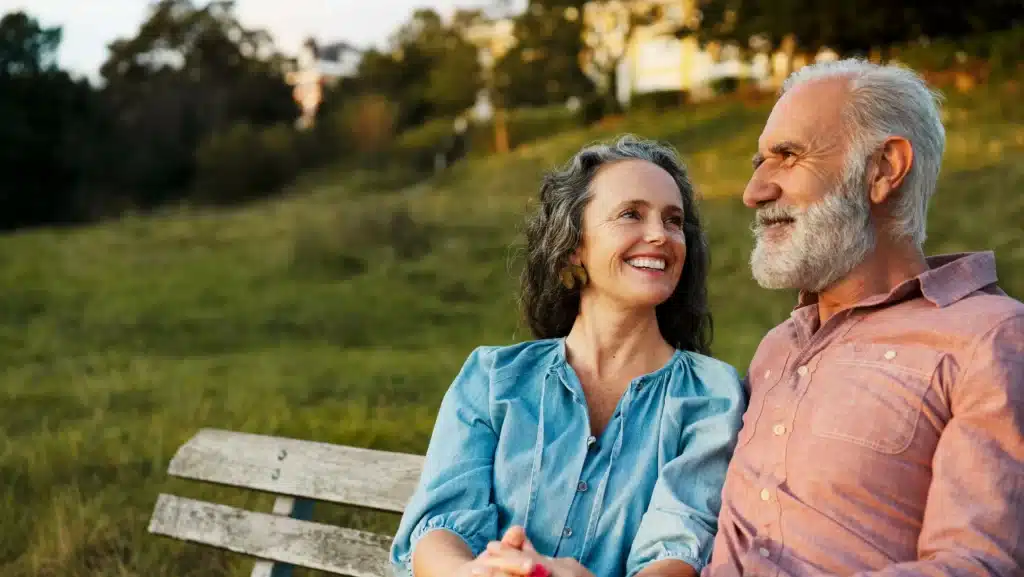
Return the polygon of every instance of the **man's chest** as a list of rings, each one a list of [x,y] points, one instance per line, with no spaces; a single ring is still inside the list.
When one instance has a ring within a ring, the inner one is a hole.
[[[941,347],[914,339],[909,333],[901,338],[826,338],[799,343],[799,339],[777,339],[761,348],[749,371],[750,399],[728,483],[748,489],[737,493],[748,497],[747,506],[774,518],[786,507],[810,507],[829,511],[833,519],[857,518],[857,511],[884,503],[900,517],[912,523],[923,514],[933,455],[950,414],[944,391],[952,377],[954,363]]]

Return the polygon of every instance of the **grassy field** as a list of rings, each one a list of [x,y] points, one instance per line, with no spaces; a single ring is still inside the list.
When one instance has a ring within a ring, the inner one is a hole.
[[[307,176],[283,199],[231,211],[197,214],[183,211],[71,231],[40,231],[0,238],[0,575],[11,577],[202,576],[249,575],[248,559],[148,535],[145,524],[160,490],[269,511],[270,497],[167,479],[165,469],[174,450],[201,427],[215,427],[410,452],[424,451],[438,401],[469,350],[479,344],[501,344],[529,338],[518,319],[515,300],[520,225],[542,171],[590,140],[628,131],[673,142],[682,152],[704,197],[702,210],[710,232],[713,264],[711,291],[716,330],[714,353],[742,370],[763,332],[788,315],[794,295],[762,291],[750,280],[747,268],[750,214],[739,201],[757,136],[769,107],[721,103],[685,112],[628,118],[618,124],[564,134],[498,158],[477,159],[413,189],[398,190],[379,185],[372,175],[321,173]],[[948,108],[949,147],[946,164],[930,219],[929,252],[995,249],[1003,287],[1019,299],[1024,295],[1024,116],[1011,95],[982,93],[952,98]],[[363,527],[393,530],[396,519],[324,507],[315,518],[327,521],[353,520]]]

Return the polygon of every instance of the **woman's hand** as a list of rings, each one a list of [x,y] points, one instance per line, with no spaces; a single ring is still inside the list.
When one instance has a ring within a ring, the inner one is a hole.
[[[522,573],[506,571],[499,567],[494,566],[491,555],[486,551],[475,559],[460,566],[453,577],[518,577]]]
[[[509,529],[503,537],[501,542],[491,542],[481,559],[487,566],[509,575],[521,577],[594,577],[592,573],[574,559],[568,558],[552,558],[540,555],[526,537],[525,532],[521,527],[516,526]]]

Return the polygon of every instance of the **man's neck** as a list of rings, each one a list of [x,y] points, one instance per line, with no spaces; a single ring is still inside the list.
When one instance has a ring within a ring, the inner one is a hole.
[[[903,242],[897,243],[880,239],[879,244],[871,254],[842,280],[818,294],[817,302],[820,323],[823,324],[834,315],[873,295],[888,293],[898,285],[919,275],[929,269],[924,255],[918,247]]]
[[[674,350],[661,334],[654,309],[631,310],[604,303],[598,303],[584,297],[581,302],[580,312],[566,340],[566,345],[570,361],[574,366],[599,379],[627,374],[638,376],[659,368],[670,358]]]

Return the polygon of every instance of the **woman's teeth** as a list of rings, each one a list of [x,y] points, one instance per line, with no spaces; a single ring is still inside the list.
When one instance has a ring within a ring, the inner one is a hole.
[[[627,263],[636,268],[659,270],[664,270],[666,266],[665,260],[663,259],[643,257],[637,257],[626,261]]]

